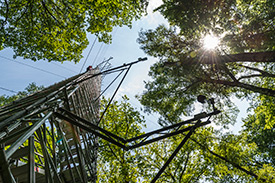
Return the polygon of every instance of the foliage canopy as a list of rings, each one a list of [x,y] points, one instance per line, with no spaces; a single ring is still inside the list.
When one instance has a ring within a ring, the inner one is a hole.
[[[167,28],[161,25],[154,30],[149,30],[141,31],[138,41],[141,45],[141,47],[146,53],[159,59],[159,61],[152,66],[149,74],[154,80],[146,83],[146,90],[141,98],[141,102],[150,110],[159,112],[165,120],[171,122],[179,120],[180,116],[188,114],[194,109],[192,104],[196,101],[196,97],[200,94],[206,95],[210,98],[213,97],[220,101],[224,110],[231,114],[236,111],[234,106],[229,100],[234,96],[243,99],[252,98],[260,95],[275,96],[275,91],[273,85],[275,76],[274,71],[275,50],[274,41],[274,20],[273,16],[274,12],[274,1],[265,1],[166,1],[155,11],[160,11],[168,20],[173,27]],[[208,33],[220,36],[221,44],[217,50],[212,51],[208,51],[203,48],[201,39]],[[226,118],[222,118],[226,124],[228,119],[234,121],[232,117]],[[235,15],[240,15],[238,21],[234,23],[235,19]]]
[[[205,95],[209,98],[214,98],[223,114],[213,121],[227,128],[229,123],[233,124],[238,110],[232,101],[233,97],[249,101],[251,105],[250,109],[253,113],[244,120],[243,130],[236,134],[207,128],[193,136],[190,143],[197,144],[184,152],[191,152],[192,158],[183,153],[172,163],[171,167],[177,164],[185,165],[185,170],[193,166],[187,162],[196,162],[200,156],[198,169],[204,167],[201,177],[192,180],[174,175],[176,181],[191,182],[197,180],[215,182],[275,182],[274,171],[274,131],[275,120],[274,105],[275,90],[274,85],[275,72],[274,67],[275,56],[274,33],[274,16],[275,2],[271,0],[251,0],[245,1],[239,0],[221,1],[194,1],[164,0],[162,5],[155,10],[160,12],[171,23],[169,28],[161,25],[154,30],[142,30],[138,40],[144,52],[160,60],[151,67],[149,74],[153,79],[146,83],[146,89],[140,97],[141,102],[149,112],[158,112],[161,116],[159,121],[161,125],[179,122],[185,116],[193,113],[198,95]],[[203,49],[202,38],[209,33],[220,38],[219,48],[211,51]],[[166,175],[173,175],[175,169],[171,168],[170,174],[166,172]],[[170,181],[174,179],[166,177]],[[193,173],[194,176],[199,174]]]
[[[146,153],[141,149],[137,149],[133,151],[126,151],[104,140],[99,139],[99,147],[98,151],[99,155],[98,162],[98,182],[130,182],[132,183],[141,181],[142,174],[140,174],[141,171],[145,162],[141,157]],[[100,123],[99,126],[119,136],[126,139],[134,137],[143,133],[141,129],[145,122],[143,118],[138,111],[137,111],[128,103],[129,99],[124,95],[121,102],[116,101],[109,106],[105,116]],[[101,102],[102,102],[102,109],[104,110],[110,100],[103,98]]]
[[[71,61],[78,62],[81,58],[82,51],[87,47],[88,43],[87,36],[87,32],[94,34],[98,37],[100,41],[107,43],[111,42],[111,37],[110,33],[115,26],[131,26],[132,20],[138,19],[146,10],[147,4],[147,0],[105,1],[103,0],[93,1],[86,0],[82,1],[60,0],[55,1],[49,0],[34,1],[10,0],[1,1],[0,12],[0,50],[9,47],[13,49],[15,53],[14,57],[20,56],[26,58],[34,60],[45,59],[49,61]]]

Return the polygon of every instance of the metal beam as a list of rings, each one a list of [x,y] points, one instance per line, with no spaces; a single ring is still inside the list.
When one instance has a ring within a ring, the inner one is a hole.
[[[140,58],[136,61],[126,64],[124,64],[120,66],[104,71],[96,74],[94,74],[91,76],[81,80],[74,83],[75,85],[87,80],[100,75],[106,74],[113,71],[118,70],[122,68],[127,68],[125,67],[131,66],[137,63],[142,61],[146,61],[147,59],[147,57],[143,57],[145,58]]]
[[[157,133],[159,133],[167,130],[172,129],[176,127],[181,127],[182,125],[189,124],[194,121],[195,121],[208,117],[215,115],[220,113],[222,111],[217,110],[215,111],[214,111],[210,113],[205,113],[205,112],[195,115],[194,118],[178,123],[164,127],[160,129],[155,130],[141,135],[136,137],[130,138],[132,139],[127,139],[126,142],[130,142],[133,141],[146,137],[153,135]]]
[[[72,117],[82,122],[86,125],[90,126],[91,128],[99,131],[107,135],[108,136],[114,137],[116,139],[124,143],[128,142],[124,139],[106,130],[102,128],[97,125],[93,124],[93,123],[86,120],[66,110],[62,108],[59,108],[59,110]]]
[[[5,143],[5,144],[9,143],[9,142],[14,140],[15,138],[18,139],[18,137],[28,130],[28,128],[29,130],[31,126],[29,126],[27,127],[21,128],[21,129],[14,133],[13,133],[6,137],[1,139],[0,142],[0,144]]]
[[[159,136],[155,138],[150,139],[134,145],[130,146],[129,145],[129,149],[133,149],[149,144],[166,138],[182,133],[190,130],[195,127],[195,128],[206,125],[212,123],[209,121],[204,122],[199,124],[196,124],[192,126],[190,126],[186,128],[173,132],[160,136]]]
[[[29,167],[28,176],[28,182],[31,183],[35,183],[35,170],[34,172],[35,164],[35,160],[34,145],[34,137],[35,136],[31,135],[28,141],[29,150],[28,161],[28,169]]]
[[[151,182],[151,183],[155,183],[160,176],[163,172],[173,159],[179,151],[187,141],[195,130],[199,125],[200,121],[198,121],[192,128],[184,138],[182,141],[175,150],[169,158],[162,167],[154,178]]]
[[[83,129],[84,129],[89,132],[93,133],[103,139],[109,141],[107,142],[113,143],[113,144],[126,150],[129,149],[126,146],[118,142],[111,138],[109,138],[109,137],[102,134],[92,129],[91,126],[85,125],[87,124],[82,124],[76,121],[61,114],[57,112],[54,113],[58,118],[63,119],[74,125],[75,125]]]
[[[69,155],[68,157],[70,156],[72,162],[74,166],[78,176],[81,182],[83,182],[83,178],[81,176],[77,166],[76,165],[76,161],[75,163],[74,158],[70,148],[69,147],[68,142],[67,144],[67,140],[63,133],[63,132],[60,127],[59,123],[57,121],[56,128],[57,126],[57,131],[58,131],[62,138],[62,144],[64,147],[65,154],[67,151]],[[73,180],[75,183],[75,179],[73,175]],[[68,167],[71,169],[69,170],[71,173],[71,170],[72,172],[71,167]]]
[[[0,144],[0,174],[3,182],[6,183],[15,183],[15,181],[10,169],[9,162],[8,164],[8,159],[5,152],[4,147],[6,147],[2,144]]]
[[[26,131],[22,137],[15,141],[9,148],[9,149],[6,150],[6,157],[8,158],[23,144],[37,129],[50,117],[53,113],[54,112],[49,112],[41,121],[37,122],[31,126],[31,128]]]
[[[61,179],[58,173],[57,168],[56,168],[52,159],[47,149],[47,147],[45,143],[46,140],[44,139],[43,138],[41,130],[41,128],[39,128],[37,132],[38,135],[40,140],[43,153],[45,162],[47,161],[48,162],[50,166],[49,167],[49,171],[51,177],[52,173],[54,174],[54,181],[52,180],[50,181],[62,183]],[[46,138],[46,133],[44,133],[44,138]]]

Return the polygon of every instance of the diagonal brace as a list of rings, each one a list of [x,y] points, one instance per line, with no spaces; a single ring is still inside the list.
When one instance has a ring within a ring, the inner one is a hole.
[[[100,133],[97,131],[93,129],[93,125],[89,124],[89,125],[84,123],[84,124],[77,121],[62,114],[57,112],[53,113],[59,118],[67,121],[74,125],[75,125],[83,129],[85,129],[85,130],[94,134],[97,136],[98,136],[105,140],[118,146],[119,147],[124,148],[122,149],[128,150],[128,148],[124,145],[119,142],[114,140],[114,139],[109,137],[105,135]]]
[[[155,183],[160,176],[164,171],[166,168],[170,163],[179,151],[191,136],[195,130],[197,127],[198,129],[198,127],[200,123],[200,119],[192,128],[184,138],[182,141],[175,150],[169,158],[162,167],[154,178],[151,182],[151,183]]]

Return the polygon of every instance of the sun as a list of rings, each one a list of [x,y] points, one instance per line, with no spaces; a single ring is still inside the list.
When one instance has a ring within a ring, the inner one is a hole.
[[[203,38],[203,47],[208,50],[212,50],[216,48],[217,48],[217,47],[219,44],[219,38],[215,36],[209,34],[207,35]]]

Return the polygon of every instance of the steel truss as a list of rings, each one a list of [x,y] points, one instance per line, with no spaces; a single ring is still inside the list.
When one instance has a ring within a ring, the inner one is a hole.
[[[21,99],[0,108],[0,183],[31,182],[63,183],[64,182],[96,182],[96,165],[98,142],[97,138],[99,137],[126,150],[131,150],[184,132],[188,133],[177,148],[152,181],[155,182],[195,130],[210,123],[210,117],[221,112],[213,106],[213,112],[207,113],[200,113],[191,119],[175,124],[129,139],[122,138],[98,126],[98,124],[109,106],[108,104],[102,115],[99,114],[99,103],[101,79],[101,75],[127,70],[118,87],[119,87],[132,65],[147,59],[140,59],[137,61],[104,71],[99,72],[99,69],[94,69],[85,73],[74,76],[27,97]],[[110,102],[111,102],[118,89],[117,88]]]
[[[176,155],[183,146],[191,136],[197,128],[210,124],[210,117],[218,114],[222,112],[213,107],[214,108],[213,112],[207,113],[204,112],[196,115],[192,118],[188,120],[175,124],[171,125],[140,135],[130,139],[125,139],[118,136],[98,126],[93,124],[86,120],[66,110],[61,108],[55,112],[55,116],[56,116],[60,119],[67,121],[76,126],[89,132],[94,134],[99,137],[125,150],[130,150],[152,143],[175,135],[185,133],[183,132],[188,132],[185,137],[162,167],[154,178],[151,182],[154,183],[160,176]],[[202,119],[207,118],[207,120],[203,122]]]

